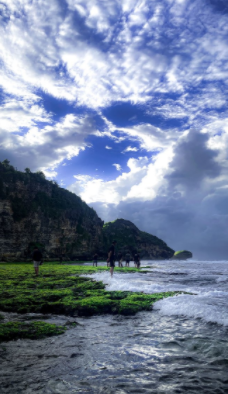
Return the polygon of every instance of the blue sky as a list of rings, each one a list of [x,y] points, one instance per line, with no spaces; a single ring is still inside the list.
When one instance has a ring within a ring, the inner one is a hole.
[[[81,196],[85,201],[96,209],[99,216],[106,221],[121,217],[132,221],[141,229],[159,236],[175,249],[191,249],[197,258],[226,258],[228,254],[227,200],[228,196],[227,162],[228,144],[228,112],[227,107],[228,61],[228,4],[222,0],[86,0],[36,0],[2,0],[0,7],[0,160],[8,158],[20,171],[29,166],[32,171],[42,170],[49,179],[56,179],[59,184]]]

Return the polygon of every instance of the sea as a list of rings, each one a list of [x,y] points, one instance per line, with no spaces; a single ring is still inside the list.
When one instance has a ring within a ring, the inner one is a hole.
[[[58,324],[69,322],[77,322],[76,326],[71,328],[63,335],[36,341],[28,340],[21,340],[5,343],[0,346],[0,394],[30,394],[34,393],[45,394],[96,393],[103,394],[152,393],[157,394],[192,393],[205,394],[228,393],[228,261],[198,261],[193,259],[185,261],[143,261],[141,271],[147,272],[127,273],[114,272],[113,279],[108,272],[97,273],[88,276],[105,283],[107,290],[119,290],[143,292],[148,294],[169,291],[181,291],[181,294],[158,301],[153,306],[150,311],[140,312],[134,316],[102,315],[85,318],[50,315],[39,315],[31,314],[20,316],[13,314],[5,314],[6,319],[41,320]]]

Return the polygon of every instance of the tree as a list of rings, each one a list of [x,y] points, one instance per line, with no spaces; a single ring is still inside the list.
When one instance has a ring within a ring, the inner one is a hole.
[[[25,168],[25,172],[28,174],[32,173],[31,172],[30,168]]]
[[[1,163],[6,167],[9,167],[10,165],[10,161],[6,159]]]
[[[38,171],[35,173],[41,177],[41,178],[46,179],[44,173],[42,171]]]

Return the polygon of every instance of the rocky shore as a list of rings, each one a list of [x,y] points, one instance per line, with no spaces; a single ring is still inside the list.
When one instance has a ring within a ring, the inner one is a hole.
[[[105,286],[102,282],[98,282],[86,277],[80,276],[87,274],[107,270],[107,267],[97,267],[78,265],[62,265],[50,263],[41,267],[40,277],[35,277],[33,267],[29,264],[2,264],[0,268],[1,272],[0,287],[0,311],[7,312],[14,312],[22,314],[33,313],[54,314],[62,314],[72,316],[90,316],[98,314],[109,314],[132,315],[143,310],[151,310],[152,306],[154,302],[165,297],[173,296],[177,292],[167,292],[152,294],[146,294],[134,292],[122,291],[106,291]],[[17,323],[5,323],[2,318],[0,321],[0,341],[25,337],[33,339],[64,333],[66,328],[58,326],[54,327],[42,322],[42,324],[25,325]],[[126,272],[138,272],[139,270],[132,268],[116,268],[117,271]]]

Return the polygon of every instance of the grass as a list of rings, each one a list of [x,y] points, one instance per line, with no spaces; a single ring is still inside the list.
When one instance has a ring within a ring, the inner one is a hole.
[[[14,264],[0,264],[0,311],[23,313],[52,313],[69,315],[74,316],[89,316],[108,313],[112,314],[131,315],[144,310],[151,310],[152,304],[157,300],[177,294],[179,292],[166,292],[153,294],[135,293],[127,291],[107,291],[103,283],[81,275],[97,272],[108,271],[107,267],[97,267],[78,265],[62,265],[50,263],[45,263],[40,269],[40,274],[37,278],[34,273],[34,269],[32,265],[20,263]],[[65,327],[59,327],[40,322],[35,322],[31,324],[23,323],[2,323],[0,314],[0,340],[7,340],[19,338],[39,338],[49,335],[55,335],[64,332]],[[128,272],[138,272],[139,270],[135,268],[116,268],[115,271]]]

